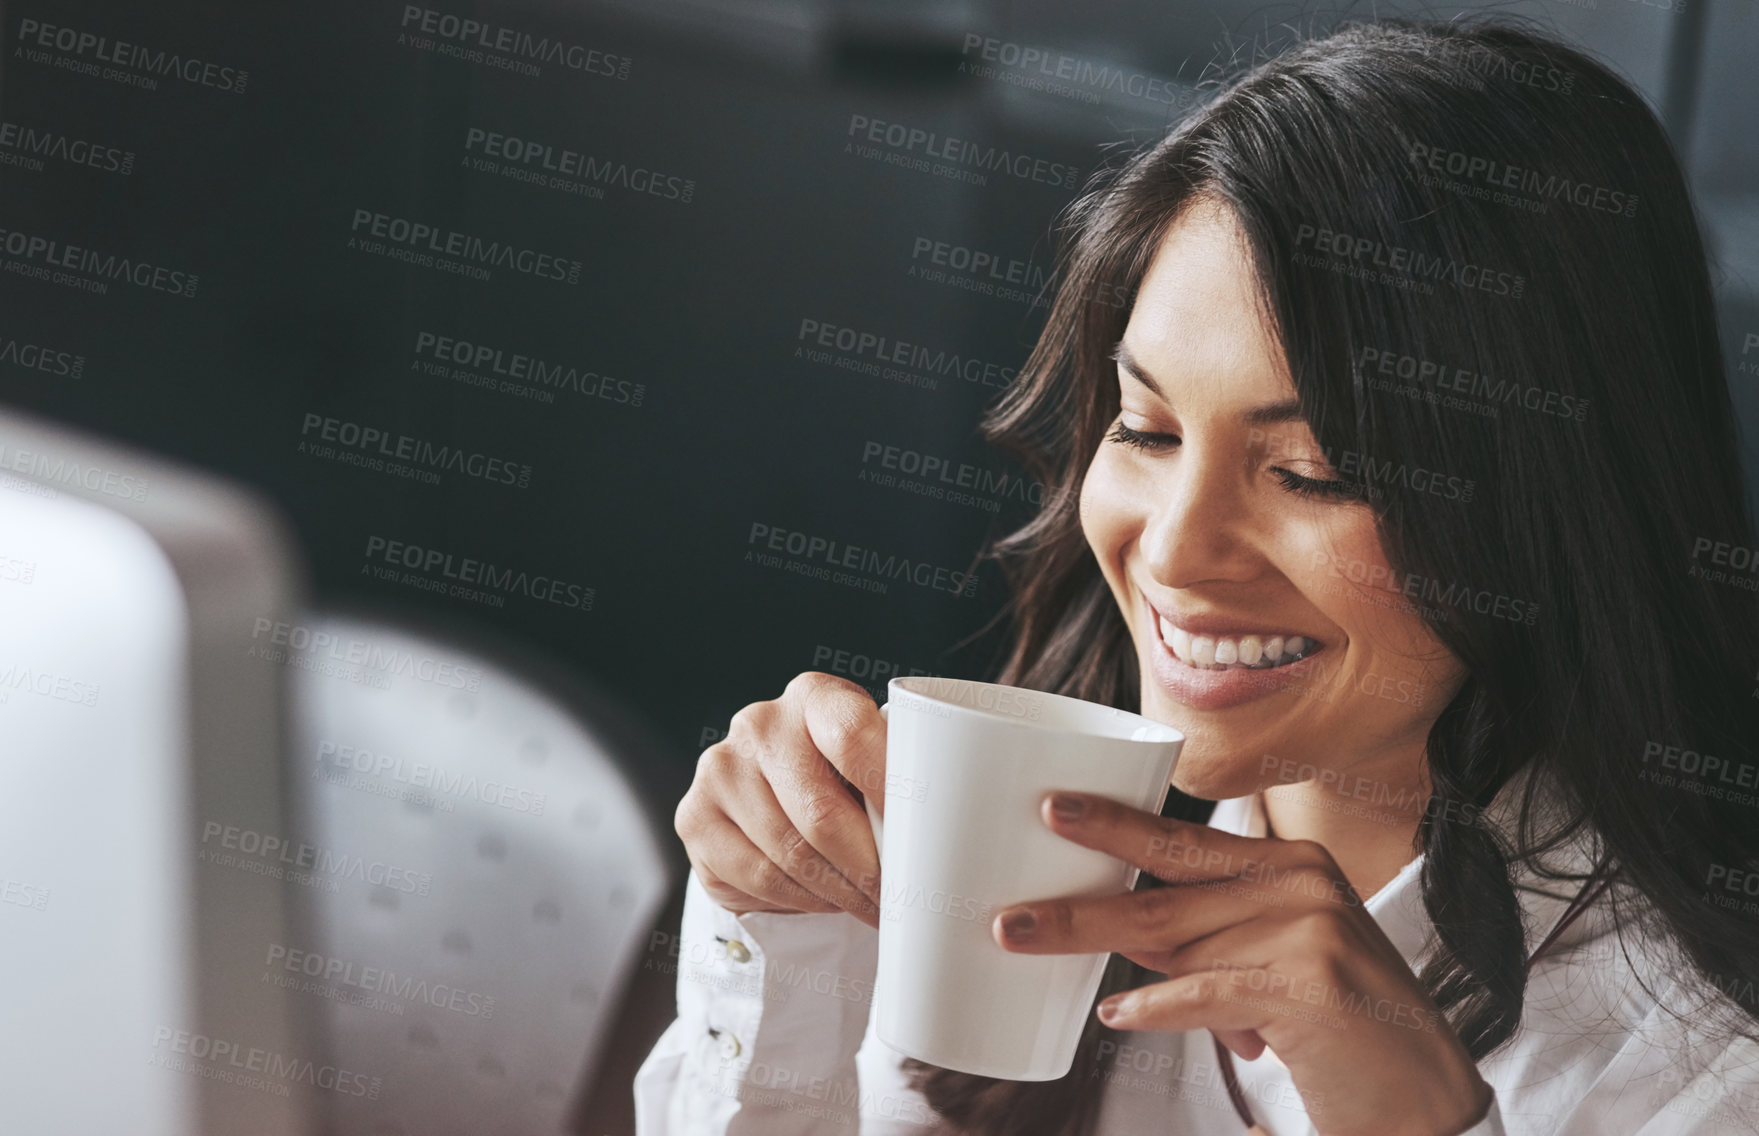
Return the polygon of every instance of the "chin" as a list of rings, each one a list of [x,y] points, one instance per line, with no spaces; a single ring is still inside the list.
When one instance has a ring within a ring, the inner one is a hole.
[[[1260,779],[1256,762],[1212,745],[1205,745],[1198,736],[1182,726],[1177,726],[1187,735],[1172,780],[1172,786],[1184,794],[1205,800],[1216,801],[1249,795],[1259,789]]]
[[[1173,788],[1201,800],[1227,800],[1231,797],[1246,797],[1260,788],[1259,761],[1243,747],[1227,745],[1212,723],[1205,723],[1203,714],[1160,698],[1149,690],[1149,702],[1142,715],[1185,734],[1187,743],[1179,747],[1179,763],[1173,766]]]

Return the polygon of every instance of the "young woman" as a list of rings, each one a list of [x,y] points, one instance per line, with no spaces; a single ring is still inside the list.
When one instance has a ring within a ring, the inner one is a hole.
[[[994,548],[1015,585],[1013,653],[998,680],[1134,709],[1187,733],[1175,787],[1217,805],[1205,826],[1073,792],[1050,795],[1041,819],[1057,833],[1143,868],[1136,890],[1104,899],[1049,896],[995,913],[994,940],[1006,950],[1114,954],[1071,1073],[1057,1082],[1017,1083],[937,1069],[888,1051],[869,1030],[880,866],[858,793],[884,797],[884,721],[854,684],[812,672],[735,715],[728,739],[706,750],[675,819],[693,866],[679,957],[678,1015],[635,1081],[641,1135],[962,1132],[1027,1136],[1285,1134],[1703,1134],[1759,1131],[1759,690],[1759,585],[1703,245],[1665,133],[1631,88],[1583,54],[1505,23],[1352,26],[1250,69],[1153,147],[1102,175],[1071,211],[1047,330],[984,427],[1055,489],[1042,513]]]

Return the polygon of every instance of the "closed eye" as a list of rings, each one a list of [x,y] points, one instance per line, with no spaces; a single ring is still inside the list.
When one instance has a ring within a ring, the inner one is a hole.
[[[1114,426],[1112,433],[1108,436],[1110,440],[1143,450],[1159,450],[1178,445],[1182,441],[1178,434],[1143,432],[1126,427],[1120,419]]]
[[[1361,482],[1339,479],[1319,479],[1306,477],[1280,467],[1273,467],[1272,471],[1288,491],[1304,497],[1342,502],[1366,500],[1373,492]],[[1137,431],[1125,425],[1120,419],[1114,425],[1108,439],[1140,450],[1155,451],[1172,448],[1183,442],[1178,434]]]
[[[1302,496],[1342,501],[1363,500],[1370,495],[1368,488],[1359,482],[1344,480],[1315,479],[1302,476],[1282,468],[1271,468],[1287,490]]]

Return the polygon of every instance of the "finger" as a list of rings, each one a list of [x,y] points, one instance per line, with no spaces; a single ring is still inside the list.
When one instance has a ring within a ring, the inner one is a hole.
[[[1165,965],[1161,969],[1170,977],[1178,977],[1191,972],[1191,958],[1203,952],[1207,952],[1213,970],[1220,961],[1219,953],[1241,946],[1257,946],[1255,942],[1239,943],[1228,929],[1216,934],[1196,940],[1164,960]],[[1220,1043],[1238,1057],[1248,1061],[1257,1059],[1268,1048],[1264,1038],[1255,1030],[1215,1029],[1211,1031]]]
[[[1264,963],[1274,957],[1280,948],[1299,947],[1287,942],[1286,925],[1268,929],[1256,920],[1197,938],[1165,960],[1169,981],[1150,985],[1161,988],[1153,997],[1168,999],[1190,996],[1199,989],[1211,1000],[1224,1002],[1233,1010],[1243,994],[1266,995],[1270,985]],[[1202,1021],[1224,1045],[1243,1060],[1254,1060],[1267,1046],[1256,1024],[1242,1024],[1238,1012],[1230,1018]],[[1107,999],[1098,1007],[1102,1021],[1119,1029],[1161,1027],[1132,1025],[1149,1003],[1147,996],[1125,1000]],[[1249,1009],[1270,1018],[1274,1013],[1275,1001],[1262,997],[1255,1001],[1243,999]],[[1173,985],[1193,979],[1209,980],[1210,985]],[[1280,983],[1277,996],[1294,984]],[[1250,989],[1256,980],[1259,989]]]
[[[997,943],[1011,952],[1033,954],[1117,952],[1150,969],[1166,971],[1168,957],[1185,944],[1262,915],[1280,895],[1258,896],[1225,880],[1200,884],[1153,887],[1109,896],[1056,898],[1012,905],[998,912],[991,927]]]
[[[1373,941],[1354,932],[1367,918],[1329,911],[1310,911],[1270,921],[1261,920],[1223,930],[1179,949],[1168,960],[1169,980],[1207,975],[1219,982],[1223,1000],[1248,1002],[1285,1031],[1292,1022],[1308,1026],[1323,1025],[1337,1031],[1381,1022],[1432,1032],[1441,1015],[1424,995],[1385,981],[1385,974],[1406,969],[1401,955],[1386,956]],[[1235,1049],[1243,1057],[1257,1056]]]
[[[1100,1003],[1097,1012],[1102,1023],[1119,1030],[1181,1031],[1206,1028],[1223,1036],[1255,1031],[1274,1022],[1275,1012],[1266,1008],[1265,1000],[1239,991],[1225,976],[1208,970],[1114,994]]]
[[[817,749],[860,798],[872,798],[883,820],[884,811],[887,722],[867,690],[844,678],[819,672],[804,672],[791,682],[789,692],[798,689],[803,724]]]
[[[791,880],[814,895],[877,926],[877,905],[867,894],[821,854],[791,822],[770,783],[758,776],[745,779],[737,793],[722,803],[725,814],[742,833]]]
[[[1167,882],[1177,884],[1233,878],[1271,885],[1275,890],[1302,894],[1313,900],[1327,899],[1348,903],[1352,895],[1326,849],[1315,842],[1239,836],[1202,824],[1158,816],[1100,795],[1061,790],[1048,794],[1041,807],[1041,819],[1060,836],[1120,858]],[[1060,813],[1057,806],[1064,802],[1079,806],[1078,816]]]
[[[768,909],[825,913],[843,910],[840,906],[804,888],[753,843],[739,825],[722,812],[700,822],[699,847],[705,863],[712,861],[714,867],[701,875],[705,891],[719,899],[713,885],[722,885]]]
[[[1296,959],[1311,964],[1326,960],[1348,965],[1351,970],[1402,972],[1409,966],[1381,928],[1367,914],[1332,908],[1308,908],[1271,913],[1249,925],[1226,928],[1205,937],[1194,939],[1166,954],[1163,972],[1175,977],[1205,969],[1274,969]]]
[[[876,794],[876,809],[883,798],[885,725],[871,697],[854,683],[832,676],[807,671],[793,680],[777,704],[785,718],[771,733],[772,743],[760,748],[759,759],[783,809],[800,833],[841,873],[877,903],[880,896],[880,862],[871,821],[852,789]]]
[[[1372,1021],[1350,1013],[1347,999],[1363,997],[1348,991],[1335,992],[1344,1005],[1308,1005],[1304,999],[1290,996],[1288,977],[1268,968],[1208,969],[1139,988],[1100,1004],[1097,1012],[1106,1026],[1121,1030],[1182,1031],[1206,1027],[1225,1041],[1249,1031],[1262,1039],[1268,1034],[1281,1036],[1288,1042],[1291,1026],[1308,1034],[1320,1027],[1337,1032],[1372,1025]],[[1249,1059],[1258,1054],[1234,1050]]]
[[[766,912],[787,913],[796,909],[784,909],[769,905],[722,880],[704,865],[692,859],[691,864],[705,893],[718,905],[735,914],[742,914],[750,912]]]

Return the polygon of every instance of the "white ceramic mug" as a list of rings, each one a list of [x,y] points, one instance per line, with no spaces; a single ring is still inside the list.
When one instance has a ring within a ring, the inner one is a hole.
[[[1098,794],[1153,813],[1162,808],[1184,737],[1179,731],[1139,715],[1065,696],[976,681],[916,676],[890,679],[884,714],[888,724],[884,822],[868,797],[867,809],[881,857],[881,908],[874,1004],[877,1037],[892,1049],[940,1067],[1012,1080],[1051,1080],[1067,1075],[1108,954],[1033,955],[1006,951],[992,938],[991,925],[999,909],[1019,902],[1071,895],[1103,896],[1131,890],[1141,869],[1052,833],[1040,818],[1040,802],[1050,789],[1071,789]]]

